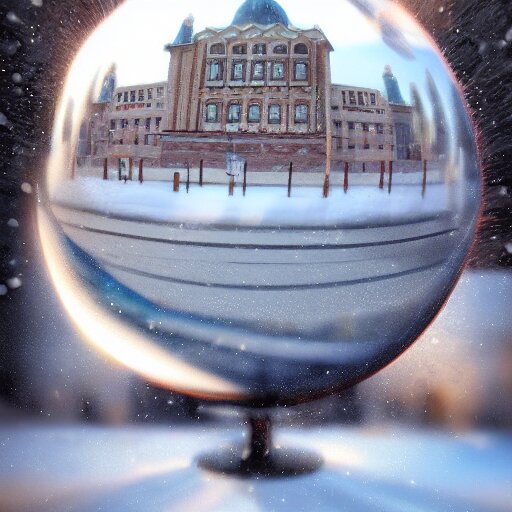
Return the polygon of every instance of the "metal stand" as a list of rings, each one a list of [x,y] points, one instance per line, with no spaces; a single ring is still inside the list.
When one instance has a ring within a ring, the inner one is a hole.
[[[255,416],[249,416],[250,438],[246,447],[235,446],[199,457],[198,466],[208,471],[241,478],[269,478],[292,477],[311,473],[319,469],[323,462],[320,456],[297,449],[276,448],[272,446],[271,423],[268,416]]]

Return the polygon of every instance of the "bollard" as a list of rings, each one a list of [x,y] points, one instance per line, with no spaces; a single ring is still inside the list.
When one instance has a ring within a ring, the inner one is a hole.
[[[389,163],[389,177],[388,188],[388,192],[390,195],[392,188],[393,168],[393,163],[391,160]]]
[[[106,158],[104,159],[103,172],[103,180],[108,180],[108,158]]]
[[[202,158],[200,161],[199,178],[199,186],[202,187],[203,185],[203,176],[204,162]]]
[[[228,189],[229,191],[229,196],[233,196],[234,194],[235,183],[234,176],[231,176],[229,183]]]
[[[323,188],[323,198],[328,198],[329,196],[329,187],[330,189],[329,175],[326,174],[325,176]]]
[[[139,161],[139,170],[138,181],[142,184],[144,180],[143,175],[143,161],[142,157]]]
[[[180,174],[179,172],[175,172],[174,174],[173,189],[174,192],[179,192],[180,184]]]
[[[129,176],[128,178],[131,182],[133,179],[133,159],[131,156],[129,159]]]
[[[365,173],[366,171],[366,164],[367,163],[363,162],[362,167],[362,172]]]
[[[427,160],[424,160],[423,163],[423,174],[422,193],[422,197],[425,197],[426,192],[427,180]]]
[[[288,187],[288,196],[290,199],[291,195],[292,185],[293,165],[293,162],[290,162],[289,167]]]
[[[190,165],[187,161],[187,176],[186,187],[186,191],[187,195],[189,193],[190,183]]]
[[[385,162],[383,161],[381,161],[380,180],[379,184],[379,188],[382,189],[384,188],[384,184],[385,166]]]
[[[245,198],[247,186],[247,172],[248,166],[247,159],[244,163],[243,188],[243,195]]]
[[[345,162],[344,177],[344,192],[347,193],[349,186],[349,163],[347,162]]]
[[[121,159],[118,159],[118,180],[120,181],[122,180],[121,167]]]

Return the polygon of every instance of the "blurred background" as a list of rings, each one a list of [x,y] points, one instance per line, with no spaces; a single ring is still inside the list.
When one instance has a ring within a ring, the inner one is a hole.
[[[33,223],[34,191],[44,169],[30,167],[35,162],[44,162],[48,150],[51,126],[60,88],[70,63],[89,32],[120,2],[116,0],[73,1],[0,0],[2,76],[2,96],[0,106],[1,163],[0,172],[0,422],[90,422],[102,424],[171,424],[214,421],[209,407],[195,400],[157,389],[103,358],[83,344],[69,323],[44,271]],[[283,425],[333,424],[426,426],[453,431],[500,429],[512,436],[512,237],[512,98],[508,78],[512,69],[512,4],[502,0],[407,0],[403,2],[439,44],[464,87],[479,134],[485,186],[481,228],[467,267],[446,307],[414,346],[394,363],[369,380],[344,393],[308,405],[275,412]]]

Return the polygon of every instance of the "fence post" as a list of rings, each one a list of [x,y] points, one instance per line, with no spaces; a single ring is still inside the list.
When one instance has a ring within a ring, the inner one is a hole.
[[[143,159],[142,157],[139,161],[139,172],[138,181],[142,184],[144,180],[143,175]]]
[[[180,184],[180,174],[179,172],[175,172],[174,174],[173,183],[173,191],[175,192],[179,192]]]
[[[234,195],[235,181],[234,176],[231,176],[229,183],[228,190],[229,192],[229,196],[233,196]]]
[[[133,159],[131,156],[129,159],[129,178],[128,178],[131,182],[133,179]]]
[[[383,161],[381,161],[380,180],[379,184],[379,188],[382,189],[384,188],[384,184],[385,166],[385,162]]]
[[[199,186],[202,187],[203,185],[203,170],[204,162],[202,158],[200,161],[199,178]]]
[[[388,189],[388,193],[391,193],[392,187],[393,169],[393,161],[390,161],[389,164],[389,178]]]
[[[289,167],[288,187],[288,195],[289,199],[291,197],[292,185],[293,165],[293,162],[290,162]]]
[[[103,180],[108,180],[108,158],[106,158],[104,159],[103,172]]]
[[[247,160],[245,160],[244,164],[243,187],[243,195],[245,198],[247,186],[247,173],[248,165]]]
[[[347,193],[349,186],[349,163],[347,162],[345,162],[344,177],[344,192]]]
[[[186,190],[187,194],[189,193],[190,183],[190,165],[188,161],[186,165],[187,167],[187,173]]]
[[[422,193],[422,197],[425,197],[426,192],[427,180],[427,160],[424,160],[423,163],[423,174]]]

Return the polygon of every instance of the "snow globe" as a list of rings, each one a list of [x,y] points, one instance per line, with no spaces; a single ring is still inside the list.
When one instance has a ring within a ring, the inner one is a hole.
[[[222,452],[201,459],[200,466],[219,472],[270,475],[297,474],[315,470],[322,461],[303,452],[271,449],[269,409],[306,402],[354,385],[387,365],[412,344],[438,312],[457,280],[474,237],[480,205],[480,174],[475,136],[460,88],[438,48],[405,10],[389,0],[317,0],[313,13],[305,0],[230,0],[218,5],[196,0],[183,3],[167,0],[127,0],[91,34],[72,64],[57,109],[45,187],[40,190],[38,227],[48,271],[63,305],[83,337],[97,349],[158,386],[213,402],[245,407],[250,411],[252,434],[248,450]],[[160,14],[141,18],[141,10]]]

